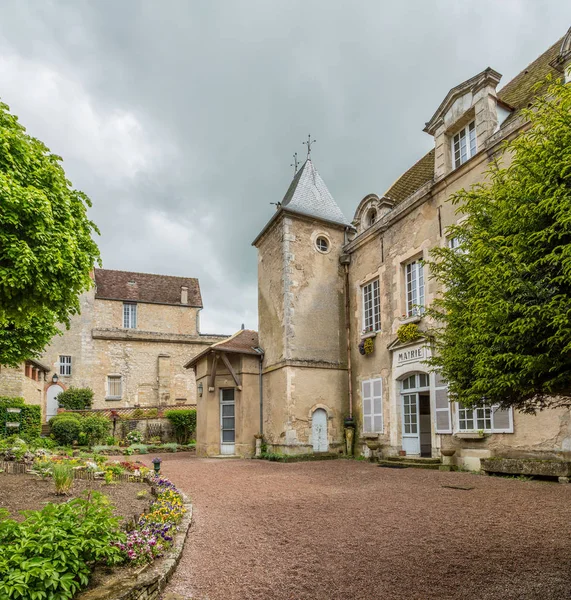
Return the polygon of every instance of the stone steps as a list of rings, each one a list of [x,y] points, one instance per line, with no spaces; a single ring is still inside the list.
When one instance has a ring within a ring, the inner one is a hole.
[[[391,456],[382,460],[385,460],[393,462],[408,463],[427,464],[440,465],[442,461],[438,458],[421,457],[405,456],[403,457],[399,456]]]
[[[439,470],[441,464],[438,462],[421,462],[417,460],[408,460],[410,461],[402,460],[385,460],[383,459],[378,461],[378,466],[388,468],[415,468],[424,469]]]

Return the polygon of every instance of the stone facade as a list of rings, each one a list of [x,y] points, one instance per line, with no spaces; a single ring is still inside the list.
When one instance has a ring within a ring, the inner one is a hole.
[[[537,93],[534,85],[549,73],[564,71],[571,63],[571,29],[564,41],[554,45],[501,90],[495,91],[502,75],[490,68],[451,89],[424,129],[434,137],[434,148],[398,179],[383,195],[368,194],[358,205],[351,225],[345,220],[310,160],[302,166],[274,215],[253,243],[258,248],[259,320],[259,342],[263,352],[263,399],[253,389],[248,394],[253,404],[263,403],[263,421],[257,433],[263,433],[269,449],[289,454],[340,449],[343,443],[343,418],[351,415],[356,422],[356,452],[368,454],[367,442],[381,444],[383,453],[438,457],[442,450],[455,450],[455,462],[473,470],[479,468],[480,459],[492,456],[560,458],[571,455],[571,413],[568,409],[551,410],[532,416],[492,408],[466,413],[448,400],[446,384],[425,365],[432,348],[420,343],[399,344],[396,331],[404,324],[413,323],[424,331],[432,325],[419,305],[429,306],[440,292],[422,261],[429,258],[431,248],[455,243],[447,237],[447,228],[463,218],[449,200],[452,193],[484,181],[490,160],[497,156],[504,141],[518,135],[527,125],[521,113]],[[359,345],[366,342],[370,352],[364,354]],[[209,367],[203,364],[203,378]]]
[[[179,404],[196,405],[196,387],[193,373],[182,367],[189,359],[225,336],[207,336],[199,334],[198,315],[202,305],[197,281],[182,278],[131,273],[99,269],[95,271],[95,286],[80,297],[81,313],[72,317],[69,330],[62,329],[62,335],[54,338],[40,359],[45,368],[41,383],[24,376],[25,369],[3,369],[0,375],[0,394],[23,396],[28,403],[42,403],[44,420],[57,412],[57,405],[53,399],[58,392],[71,386],[92,388],[94,392],[93,408],[102,408],[159,406]],[[124,305],[136,306],[133,327],[124,327]],[[102,298],[97,279],[106,285],[100,285],[113,299]],[[130,287],[126,290],[123,282],[108,276],[120,275]],[[188,287],[193,286],[194,295],[189,295]],[[172,288],[176,288],[177,301],[174,298]],[[55,374],[58,382],[52,382]]]

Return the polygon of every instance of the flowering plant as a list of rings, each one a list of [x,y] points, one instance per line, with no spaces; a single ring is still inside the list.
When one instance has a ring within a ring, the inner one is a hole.
[[[143,440],[143,436],[142,434],[139,430],[135,429],[131,431],[126,435],[126,437],[127,441],[132,444],[140,444]]]
[[[143,565],[163,555],[166,550],[171,546],[174,533],[186,510],[183,504],[183,498],[181,492],[167,479],[159,477],[149,477],[150,481],[154,485],[156,493],[156,500],[150,505],[149,512],[141,514],[134,530],[128,533],[126,542],[116,544],[122,552],[125,560],[135,565]]]

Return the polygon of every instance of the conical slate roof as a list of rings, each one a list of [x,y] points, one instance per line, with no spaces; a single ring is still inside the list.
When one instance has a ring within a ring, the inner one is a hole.
[[[347,220],[331,195],[324,182],[315,168],[311,160],[307,159],[295,176],[281,203],[282,207],[295,212],[319,218],[341,224],[348,224]]]

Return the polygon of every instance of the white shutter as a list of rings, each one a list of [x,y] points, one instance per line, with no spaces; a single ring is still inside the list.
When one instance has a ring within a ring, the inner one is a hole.
[[[378,378],[371,381],[372,385],[373,423],[373,432],[383,433],[383,416],[382,393],[382,379]]]
[[[362,382],[362,397],[363,419],[363,433],[383,433],[383,414],[382,391],[382,378],[377,379],[367,380]]]
[[[435,413],[434,417],[435,421],[435,432],[441,434],[452,434],[451,411],[451,406],[449,400],[447,382],[442,379],[441,375],[437,372],[435,375],[435,400],[434,404],[435,408]]]
[[[491,410],[492,432],[495,433],[513,433],[513,408],[505,409],[500,409],[497,405],[493,405]]]
[[[362,398],[363,420],[363,433],[369,433],[373,431],[372,400],[372,381],[362,381]]]

